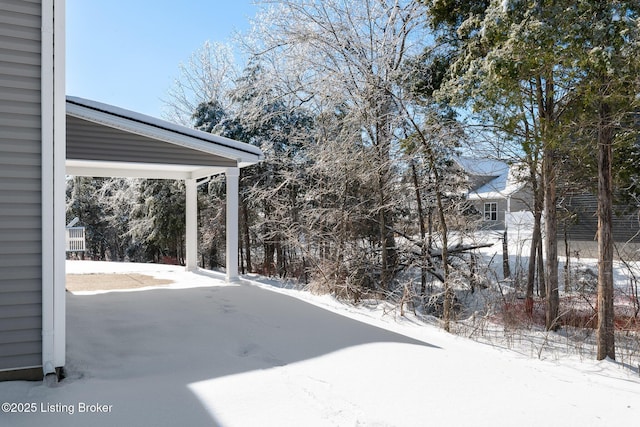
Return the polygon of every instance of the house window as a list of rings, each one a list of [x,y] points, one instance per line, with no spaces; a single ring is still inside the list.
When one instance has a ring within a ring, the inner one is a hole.
[[[497,221],[497,203],[495,202],[491,202],[489,203],[485,203],[484,206],[484,217],[485,221]]]

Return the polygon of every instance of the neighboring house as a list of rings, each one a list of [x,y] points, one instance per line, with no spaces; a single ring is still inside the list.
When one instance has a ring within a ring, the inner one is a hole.
[[[235,280],[238,276],[237,254],[238,234],[237,226],[239,168],[262,161],[264,155],[257,147],[183,127],[108,105],[82,99],[65,97],[64,0],[0,0],[0,379],[35,379],[58,372],[65,364],[65,175],[160,178],[184,180],[186,189],[186,269],[195,269],[197,257],[197,180],[216,174],[225,173],[227,184],[227,280]]]
[[[591,193],[584,192],[567,192],[558,200],[558,209],[560,220],[558,227],[558,240],[564,242],[566,232],[570,255],[591,258],[597,257],[597,228],[598,224],[597,211],[597,197]],[[615,205],[613,209],[614,214],[612,219],[613,237],[617,249],[615,256],[622,256],[628,259],[638,259],[640,252],[640,207],[631,205]]]
[[[528,189],[523,175],[525,171],[518,167],[509,165],[505,162],[497,160],[472,158],[468,157],[458,157],[456,162],[468,179],[468,190],[466,196],[480,216],[483,228],[494,230],[504,230],[506,216],[510,213],[526,211],[531,211],[532,195]]]
[[[527,170],[521,167],[495,160],[460,157],[455,161],[466,175],[469,187],[466,197],[478,213],[483,228],[493,230],[505,230],[505,217],[509,219],[509,229],[513,228],[514,222],[520,221],[517,225],[519,230],[524,230],[526,236],[533,225],[532,207],[533,196],[526,182]],[[559,253],[565,255],[565,231],[569,255],[590,258],[597,257],[597,197],[587,192],[575,192],[559,189],[560,196],[558,202],[558,229]],[[613,230],[614,243],[621,256],[631,259],[640,259],[640,210],[638,206],[626,205],[614,205]]]

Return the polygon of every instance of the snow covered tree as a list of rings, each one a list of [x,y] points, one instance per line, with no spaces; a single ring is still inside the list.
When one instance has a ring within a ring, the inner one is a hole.
[[[225,266],[226,224],[225,212],[226,188],[223,176],[214,176],[205,184],[198,186],[198,206],[199,218],[198,222],[199,232],[199,251],[201,258],[201,267],[207,269],[213,269]]]
[[[444,290],[443,309],[444,329],[450,332],[450,323],[453,318],[454,291],[450,273],[451,258],[449,252],[449,231],[454,225],[458,225],[457,231],[464,231],[456,222],[464,213],[464,201],[454,195],[463,193],[465,187],[460,178],[451,173],[452,161],[463,133],[458,123],[449,118],[432,113],[419,125],[412,116],[407,118],[413,126],[406,146],[414,161],[419,160],[423,165],[422,171],[426,176],[430,185],[428,191],[431,201],[430,211],[435,213],[438,233],[433,233],[431,229],[426,240],[422,215],[419,220],[421,240],[420,245],[422,261],[421,295],[424,295],[425,269],[442,281]],[[418,190],[420,186],[416,171],[412,168],[418,206],[422,205],[421,196]],[[441,249],[438,256],[434,256],[431,245],[435,235],[439,237]],[[433,266],[435,258],[439,258],[441,263],[441,275]],[[466,217],[465,222],[470,220]]]
[[[235,138],[261,147],[266,156],[266,161],[244,172],[242,182],[244,200],[242,208],[248,228],[250,219],[249,206],[258,211],[256,228],[263,244],[264,254],[263,267],[268,274],[288,275],[291,269],[298,270],[293,265],[298,258],[297,247],[299,223],[298,207],[301,196],[301,182],[304,178],[303,171],[307,162],[305,147],[312,139],[313,120],[307,111],[283,94],[283,90],[271,81],[269,74],[259,62],[252,62],[236,82],[236,87],[232,93],[237,113],[232,121],[224,123]],[[252,259],[247,251],[247,260]]]
[[[397,137],[395,131],[399,125],[393,97],[398,90],[397,81],[401,65],[407,53],[413,50],[422,33],[424,20],[423,9],[419,4],[409,1],[369,1],[332,0],[328,1],[273,1],[274,8],[262,18],[264,31],[260,33],[261,42],[254,46],[254,52],[280,72],[286,63],[286,73],[279,73],[280,79],[301,99],[313,100],[318,105],[325,105],[324,100],[331,100],[335,106],[341,104],[348,106],[344,120],[351,120],[359,130],[360,139],[370,163],[370,217],[377,225],[378,246],[380,253],[380,284],[383,289],[388,288],[397,266],[397,250],[393,230],[395,215],[391,196],[394,192],[394,175],[391,162]]]
[[[577,152],[570,149],[570,142],[591,128],[591,153],[598,151],[600,268],[599,319],[608,326],[600,326],[603,352],[613,358],[613,318],[611,265],[612,255],[611,225],[612,167],[612,147],[620,119],[634,112],[633,103],[637,97],[637,30],[638,2],[624,1],[601,2],[595,1],[473,1],[462,5],[456,1],[443,0],[432,4],[430,14],[432,26],[440,32],[440,40],[446,46],[439,57],[449,68],[440,92],[460,105],[470,106],[481,120],[518,143],[529,161],[533,189],[542,188],[546,233],[546,273],[547,329],[555,329],[559,318],[556,228],[557,182],[560,156],[575,157]],[[534,266],[531,261],[527,295],[531,297]],[[576,117],[592,116],[592,126],[584,126],[584,121],[577,123]],[[541,161],[541,180],[534,176]],[[536,254],[535,242],[531,249],[531,260]],[[539,198],[534,196],[534,206],[538,205]]]
[[[96,260],[104,260],[108,251],[109,243],[109,223],[104,214],[105,209],[107,205],[97,197],[105,180],[104,178],[79,177],[71,177],[67,182],[66,216],[68,221],[78,216],[80,222],[85,228],[86,250],[85,255]]]
[[[530,168],[537,173],[537,163],[541,161],[541,179],[532,175],[534,184],[540,183],[544,208],[546,262],[545,275],[546,297],[546,329],[557,329],[559,317],[559,297],[557,247],[557,193],[558,153],[561,119],[576,96],[573,89],[578,77],[574,71],[572,45],[566,41],[570,36],[567,26],[566,4],[558,1],[492,1],[488,2],[476,2],[455,19],[447,19],[439,15],[433,17],[434,26],[444,25],[447,37],[454,40],[451,44],[449,75],[439,92],[458,104],[471,107],[481,120],[519,143],[528,158]],[[447,3],[456,10],[454,2]],[[451,36],[451,30],[455,30],[457,35]]]
[[[210,101],[199,104],[192,116],[193,122],[193,126],[197,129],[209,133],[215,133],[216,126],[217,126],[226,118],[227,114],[218,100],[210,100]]]
[[[166,115],[169,120],[188,126],[192,125],[192,119],[195,112],[204,105],[214,103],[220,110],[229,110],[230,99],[227,94],[238,75],[232,47],[227,44],[206,41],[201,48],[193,53],[186,64],[180,64],[180,75],[176,77],[165,101]]]
[[[267,161],[241,171],[240,185],[241,241],[241,255],[242,267],[251,271],[254,267],[251,244],[253,234],[262,245],[263,262],[260,270],[268,274],[286,275],[295,256],[292,243],[298,240],[294,232],[298,219],[296,214],[299,189],[296,178],[305,161],[303,146],[310,138],[311,117],[301,108],[287,101],[278,87],[265,80],[267,75],[262,65],[254,60],[234,82],[234,86],[225,93],[227,108],[222,108],[222,102],[216,99],[198,104],[192,116],[194,126],[199,129],[262,147]],[[208,212],[215,211],[208,200]]]
[[[87,247],[84,255],[96,260],[115,260],[120,261],[133,256],[134,252],[129,234],[129,224],[137,197],[135,180],[118,178],[68,177],[67,182],[67,220],[77,217],[85,228]]]
[[[614,147],[629,152],[624,148],[637,143],[637,117],[640,64],[640,29],[637,22],[640,17],[640,4],[635,1],[621,1],[601,2],[593,0],[580,2],[572,7],[574,20],[579,23],[588,23],[588,25],[578,25],[570,41],[575,45],[577,53],[575,59],[580,72],[580,81],[575,90],[579,95],[576,105],[575,119],[580,126],[573,134],[589,148],[590,153],[597,152],[598,240],[598,316],[597,329],[598,359],[610,358],[615,359],[613,258],[613,215],[614,183]]]
[[[137,252],[129,233],[130,220],[132,219],[131,214],[135,208],[137,197],[137,179],[123,178],[112,178],[103,180],[101,187],[95,196],[102,209],[102,213],[104,218],[108,224],[110,240],[109,245],[110,259],[120,261],[127,259],[132,260],[136,260]]]
[[[184,263],[185,209],[184,183],[180,181],[175,181],[152,179],[138,181],[138,200],[133,210],[129,233],[135,243],[141,244],[144,248],[146,259],[159,262],[165,257],[169,257],[175,262]]]

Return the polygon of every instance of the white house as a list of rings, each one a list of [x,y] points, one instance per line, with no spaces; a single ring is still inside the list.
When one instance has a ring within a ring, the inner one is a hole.
[[[532,208],[532,194],[526,184],[525,175],[526,171],[517,165],[510,165],[505,162],[497,160],[465,157],[458,157],[455,161],[466,175],[469,184],[466,196],[480,214],[483,227],[494,230],[504,230],[508,215],[517,212],[530,212]]]

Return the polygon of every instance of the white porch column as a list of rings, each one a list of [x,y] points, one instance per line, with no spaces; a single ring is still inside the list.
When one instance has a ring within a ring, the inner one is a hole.
[[[227,168],[225,172],[226,178],[226,272],[227,282],[238,280],[238,231],[239,227],[238,220],[239,192],[239,168]]]
[[[185,234],[186,240],[186,271],[192,271],[197,269],[198,245],[198,238],[197,221],[198,217],[197,198],[197,183],[195,179],[186,179],[185,183],[186,203],[185,207],[186,225],[186,230]]]
[[[66,115],[65,88],[65,59],[64,2],[57,2],[54,7],[54,0],[42,0],[42,10],[41,69],[42,73],[41,86],[41,174],[41,201],[42,223],[41,233],[42,253],[41,269],[42,275],[42,366],[44,375],[55,374],[55,368],[64,367],[66,360],[66,304],[65,281],[65,176],[66,140],[65,119]]]

